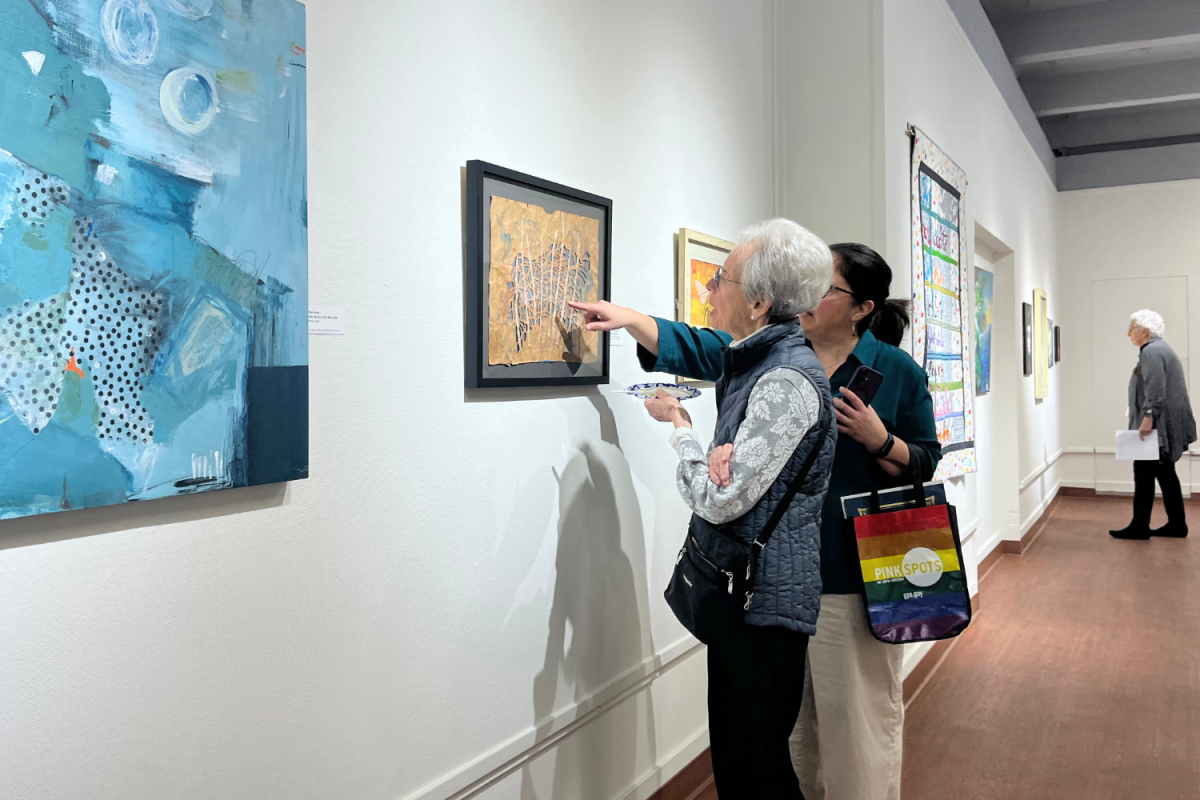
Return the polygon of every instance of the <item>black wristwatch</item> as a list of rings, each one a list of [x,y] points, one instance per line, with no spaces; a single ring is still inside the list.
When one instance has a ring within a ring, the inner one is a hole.
[[[889,431],[887,439],[883,446],[877,451],[870,454],[877,459],[885,458],[892,450],[895,444],[895,436]]]

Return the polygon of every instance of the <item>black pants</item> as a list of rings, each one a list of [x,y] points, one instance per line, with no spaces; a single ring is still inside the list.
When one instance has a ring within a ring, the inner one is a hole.
[[[716,789],[720,800],[804,800],[790,758],[789,739],[797,720],[802,698],[808,636],[779,627],[741,626],[725,640],[708,646],[708,694],[710,743]]]
[[[1175,462],[1163,456],[1159,461],[1134,461],[1135,485],[1133,527],[1149,527],[1155,496],[1155,480],[1161,486],[1164,504],[1171,525],[1186,525],[1186,515],[1180,483],[1176,471]]]

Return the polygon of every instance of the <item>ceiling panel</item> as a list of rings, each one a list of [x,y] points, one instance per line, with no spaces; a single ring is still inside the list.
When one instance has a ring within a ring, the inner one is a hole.
[[[980,0],[1026,97],[1060,162],[1086,153],[1089,165],[1103,160],[1101,154],[1162,148],[1161,156],[1186,150],[1176,146],[1200,141],[1200,0]],[[1155,159],[1155,175],[1170,174],[1169,160]],[[1195,177],[1196,165],[1181,165],[1181,177]]]

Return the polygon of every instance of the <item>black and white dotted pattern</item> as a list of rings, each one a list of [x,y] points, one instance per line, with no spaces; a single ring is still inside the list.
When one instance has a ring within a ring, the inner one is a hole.
[[[97,434],[102,441],[148,444],[153,438],[153,421],[141,402],[142,379],[149,371],[164,337],[161,322],[163,299],[160,293],[137,285],[115,265],[94,234],[90,219],[76,220],[72,243],[73,263],[70,289],[67,299],[62,349],[68,352],[73,349],[79,365],[90,378],[101,413]]]
[[[60,355],[66,295],[58,294],[38,301],[28,300],[19,305],[6,308],[0,324],[0,386],[18,419],[35,434],[45,428],[57,408],[67,360]]]
[[[15,217],[28,226],[44,228],[48,213],[52,211],[59,205],[66,205],[70,198],[68,185],[56,178],[22,165],[22,174],[14,184],[13,190],[15,197],[13,204],[13,212]]]

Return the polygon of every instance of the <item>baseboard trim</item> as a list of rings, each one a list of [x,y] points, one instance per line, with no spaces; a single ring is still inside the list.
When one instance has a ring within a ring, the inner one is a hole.
[[[711,787],[714,781],[710,748],[706,747],[703,751],[657,791],[649,796],[648,800],[694,800]]]
[[[1022,555],[1029,549],[1045,527],[1053,510],[1059,502],[1062,495],[1061,491],[1047,504],[1039,516],[1022,537],[1019,541],[1004,541],[1001,546],[1005,555]]]
[[[981,582],[1005,553],[1003,546],[1004,542],[1000,541],[992,549],[979,563],[977,569],[977,582]]]
[[[474,796],[503,779],[626,699],[645,690],[662,675],[692,656],[703,651],[704,646],[689,635],[577,702],[557,712],[542,724],[544,729],[534,727],[408,796],[405,800],[434,800],[439,797],[454,800]]]

